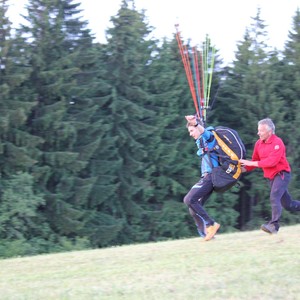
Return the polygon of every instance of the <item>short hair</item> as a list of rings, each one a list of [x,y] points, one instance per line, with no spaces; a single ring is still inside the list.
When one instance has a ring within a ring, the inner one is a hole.
[[[197,124],[202,125],[200,126],[204,127],[203,121],[198,118],[196,118],[196,120]],[[188,121],[186,125],[186,129],[187,128],[190,126],[195,126],[192,122]]]
[[[258,122],[258,125],[266,125],[269,129],[270,131],[271,129],[272,133],[275,133],[275,126],[273,122],[270,118],[266,118],[261,120]]]

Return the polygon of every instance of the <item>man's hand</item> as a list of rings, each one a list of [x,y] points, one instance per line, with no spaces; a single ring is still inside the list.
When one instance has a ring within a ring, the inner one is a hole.
[[[247,160],[243,159],[240,159],[239,162],[240,162],[242,166],[252,166],[256,167],[258,166],[258,162],[256,161]]]

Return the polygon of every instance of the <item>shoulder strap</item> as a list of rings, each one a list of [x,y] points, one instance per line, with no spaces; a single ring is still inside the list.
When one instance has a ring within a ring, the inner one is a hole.
[[[222,149],[232,160],[239,160],[239,159],[235,152],[234,153],[228,145],[226,145],[226,144],[218,135],[215,131],[212,131],[214,135],[215,138]]]
[[[214,136],[217,141],[219,145],[222,149],[231,159],[232,160],[238,161],[236,173],[232,177],[238,179],[241,174],[241,165],[239,161],[239,159],[235,152],[233,152],[229,146],[221,139],[215,131],[212,131],[214,135]],[[234,169],[235,166],[233,165],[229,167],[231,171],[232,170]],[[233,169],[231,169],[232,167]]]

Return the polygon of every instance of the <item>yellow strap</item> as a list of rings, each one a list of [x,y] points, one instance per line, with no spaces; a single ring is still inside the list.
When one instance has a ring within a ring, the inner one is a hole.
[[[234,173],[233,178],[238,179],[241,173],[241,164],[240,164],[238,156],[231,150],[228,146],[218,135],[215,131],[212,131],[214,135],[215,138],[222,149],[232,160],[238,161],[237,170],[235,174]]]

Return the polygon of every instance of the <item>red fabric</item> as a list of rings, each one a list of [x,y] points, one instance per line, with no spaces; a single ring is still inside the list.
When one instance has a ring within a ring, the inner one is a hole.
[[[266,141],[258,140],[255,145],[254,150],[252,157],[252,161],[258,161],[258,167],[262,168],[265,178],[272,179],[276,176],[275,175],[281,171],[286,171],[290,173],[291,169],[286,157],[286,151],[285,146],[282,140],[274,134]],[[256,167],[249,167],[249,166],[245,168],[250,171]]]

